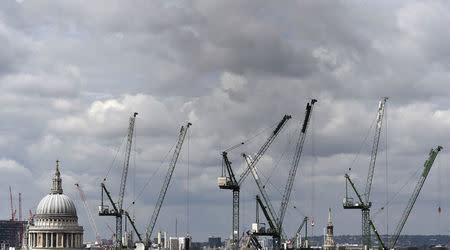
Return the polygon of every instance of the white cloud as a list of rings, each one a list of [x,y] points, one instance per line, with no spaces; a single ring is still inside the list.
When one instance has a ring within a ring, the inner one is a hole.
[[[335,224],[341,234],[358,233],[359,214],[342,212],[343,174],[360,151],[351,173],[359,183],[364,183],[373,133],[367,131],[375,117],[378,99],[382,96],[390,96],[387,107],[387,136],[383,127],[374,186],[374,205],[383,201],[384,164],[389,166],[392,193],[413,167],[421,167],[430,147],[449,141],[450,109],[448,85],[448,56],[450,49],[447,25],[450,18],[449,8],[443,3],[408,1],[399,3],[287,2],[274,4],[257,1],[236,2],[230,1],[157,2],[137,1],[132,3],[101,1],[87,5],[78,1],[47,1],[48,9],[35,1],[3,1],[0,5],[0,39],[4,45],[0,50],[0,149],[0,166],[10,182],[27,187],[26,207],[33,208],[50,187],[55,160],[60,158],[66,191],[75,196],[74,181],[83,182],[91,206],[98,205],[98,185],[111,167],[108,179],[111,190],[118,190],[122,160],[118,149],[127,131],[129,116],[136,111],[136,145],[128,190],[139,189],[160,166],[159,171],[136,208],[140,229],[147,222],[167,167],[164,157],[177,140],[180,126],[192,122],[167,198],[167,209],[159,221],[159,228],[169,228],[172,217],[185,217],[187,150],[189,144],[192,206],[199,210],[192,213],[191,233],[195,240],[205,240],[210,231],[227,238],[231,225],[228,216],[215,220],[214,214],[231,214],[231,195],[216,188],[216,178],[221,172],[220,151],[254,136],[250,142],[229,154],[238,173],[244,165],[240,152],[254,154],[270,133],[270,128],[285,114],[291,114],[293,118],[262,159],[258,167],[263,175],[271,173],[275,164],[282,158],[268,188],[276,207],[282,195],[275,189],[284,187],[293,148],[286,145],[303,119],[305,103],[311,98],[317,99],[298,174],[292,202],[309,214],[314,214],[317,225],[325,225],[328,205],[338,214]],[[253,197],[257,190],[250,177],[242,192],[242,213],[247,215],[241,225],[248,226],[253,215]],[[433,228],[423,211],[409,227],[412,233],[429,233]],[[435,197],[437,180],[425,183],[430,189],[423,197]],[[80,216],[88,241],[91,234],[86,219]],[[287,221],[288,233],[297,228],[298,221]],[[403,204],[407,198],[406,191],[398,201]],[[418,212],[427,205],[418,201]],[[208,206],[215,211],[202,211]],[[444,150],[439,157],[448,157]]]

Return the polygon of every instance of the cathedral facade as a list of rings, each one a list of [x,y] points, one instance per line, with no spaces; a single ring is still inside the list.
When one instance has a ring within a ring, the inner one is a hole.
[[[27,243],[29,249],[37,249],[41,250],[54,249],[71,249],[76,250],[83,249],[83,227],[78,225],[78,218],[75,206],[72,200],[67,195],[63,194],[62,181],[59,169],[59,160],[56,163],[56,170],[54,175],[52,188],[50,194],[46,195],[38,204],[34,218],[34,223],[28,227],[28,239]]]

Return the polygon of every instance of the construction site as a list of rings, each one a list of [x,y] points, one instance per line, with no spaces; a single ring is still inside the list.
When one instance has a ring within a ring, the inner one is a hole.
[[[221,156],[221,174],[217,179],[218,191],[231,190],[229,213],[221,216],[228,216],[230,237],[222,242],[221,238],[211,236],[205,244],[194,243],[189,232],[181,233],[178,237],[178,225],[174,237],[163,231],[154,231],[160,212],[164,207],[164,201],[191,123],[181,126],[172,155],[168,163],[167,171],[148,224],[144,229],[138,228],[136,221],[141,220],[133,215],[128,210],[136,201],[124,205],[128,175],[134,140],[135,123],[138,113],[134,113],[129,119],[124,151],[124,157],[118,194],[113,194],[107,184],[107,176],[100,184],[100,199],[97,214],[92,213],[81,184],[75,184],[91,228],[95,235],[95,242],[85,244],[86,249],[162,249],[179,250],[200,249],[254,249],[258,250],[277,249],[322,249],[326,250],[341,249],[396,249],[398,240],[403,230],[436,158],[443,148],[439,146],[432,148],[426,157],[419,178],[393,233],[388,235],[377,230],[374,221],[375,216],[371,212],[372,205],[371,192],[387,98],[382,98],[378,105],[374,127],[370,129],[373,137],[368,171],[364,190],[359,190],[353,179],[351,166],[343,176],[345,180],[345,195],[342,206],[344,210],[361,211],[361,236],[359,244],[337,243],[335,239],[331,208],[328,208],[328,220],[323,232],[323,239],[319,241],[315,235],[308,235],[308,229],[313,230],[315,220],[306,214],[303,218],[293,217],[298,228],[294,231],[285,230],[284,224],[299,166],[304,146],[317,100],[312,98],[306,105],[304,115],[296,127],[296,135],[288,135],[295,139],[293,148],[287,177],[279,200],[278,211],[266,188],[268,184],[267,175],[261,175],[260,170],[261,159],[291,119],[291,115],[284,115],[280,121],[272,126],[256,153],[252,154],[239,152],[251,139],[240,142],[222,151]],[[39,227],[50,221],[43,216],[42,208],[49,210],[50,214],[58,209],[71,216],[76,216],[75,208],[60,208],[42,199],[35,214],[31,210],[27,222],[22,219],[21,193],[19,193],[19,206],[18,211],[14,208],[12,191],[10,186],[11,219],[7,221],[0,221],[0,243],[2,249],[44,249],[58,247],[78,249],[75,242],[82,241],[83,235],[74,237],[71,233],[58,234],[47,230],[41,235]],[[240,221],[241,209],[241,193],[244,182],[253,180],[258,191],[254,196],[254,222],[242,229]],[[115,224],[115,229],[108,226],[111,234],[109,239],[101,238],[97,224],[97,216],[110,217]],[[58,160],[56,168],[51,195],[63,195]],[[244,165],[242,172],[236,173],[229,156],[240,157]],[[80,227],[75,224],[71,232],[78,232]],[[65,218],[62,222],[71,222]]]
[[[226,241],[223,247],[229,249],[309,249],[313,248],[334,249],[394,249],[433,164],[442,147],[438,146],[432,148],[425,160],[421,174],[393,234],[389,235],[379,233],[375,226],[370,210],[372,205],[370,197],[385,109],[385,105],[388,98],[382,98],[378,104],[372,142],[369,166],[364,191],[360,192],[352,180],[351,169],[343,175],[345,179],[345,197],[343,197],[343,209],[356,210],[361,210],[361,242],[357,246],[345,245],[337,245],[333,237],[332,212],[329,208],[328,225],[324,229],[322,246],[311,245],[308,238],[308,226],[314,227],[314,221],[305,216],[298,221],[298,229],[292,233],[283,228],[283,224],[299,166],[313,111],[317,99],[311,99],[306,105],[304,116],[297,129],[297,133],[288,175],[277,213],[265,187],[267,183],[259,176],[258,164],[266,152],[291,118],[290,114],[285,116],[278,122],[255,154],[237,153],[241,147],[249,141],[240,142],[221,152],[222,164],[221,175],[217,179],[217,183],[220,190],[230,190],[232,194],[230,201],[230,239]],[[115,239],[114,243],[110,242],[107,247],[115,247],[122,248],[127,247],[169,249],[190,249],[192,239],[188,232],[184,237],[169,237],[166,232],[159,232],[154,237],[154,229],[161,209],[188,129],[191,123],[181,127],[177,143],[174,151],[149,224],[141,234],[135,225],[134,220],[127,211],[123,209],[123,199],[125,192],[130,153],[133,139],[133,131],[134,123],[137,113],[130,117],[125,158],[123,167],[118,201],[114,201],[105,184],[101,182],[101,203],[99,207],[99,216],[108,216],[115,217],[116,229],[113,235]],[[259,191],[254,197],[255,203],[254,223],[248,226],[249,230],[243,231],[240,227],[240,196],[241,188],[250,174]],[[241,156],[246,167],[240,174],[236,174],[229,157],[232,152]],[[123,231],[123,227],[128,221],[130,229]],[[92,227],[95,228],[95,222],[92,218]],[[97,234],[98,242],[102,242]]]

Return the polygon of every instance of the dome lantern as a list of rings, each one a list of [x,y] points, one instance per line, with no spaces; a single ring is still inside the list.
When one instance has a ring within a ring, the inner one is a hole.
[[[63,193],[62,184],[61,176],[59,170],[59,160],[56,160],[56,170],[53,179],[53,186],[51,190],[51,193],[54,194],[61,194]]]

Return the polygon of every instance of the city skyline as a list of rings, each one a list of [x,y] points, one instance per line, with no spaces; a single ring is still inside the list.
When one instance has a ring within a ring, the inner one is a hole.
[[[154,231],[167,231],[174,235],[177,222],[179,235],[189,232],[194,241],[201,241],[213,234],[227,239],[231,234],[232,192],[219,190],[216,179],[222,174],[221,151],[243,141],[250,140],[228,154],[238,175],[245,165],[241,153],[254,154],[266,139],[271,129],[286,113],[293,117],[258,164],[272,202],[278,212],[299,126],[303,120],[306,102],[317,98],[284,224],[287,234],[292,236],[305,215],[314,220],[315,226],[309,233],[319,235],[327,224],[327,210],[332,207],[334,235],[359,234],[361,230],[361,212],[342,209],[345,192],[345,173],[349,172],[359,189],[363,189],[369,165],[374,123],[379,99],[388,96],[372,190],[372,216],[380,234],[392,233],[419,177],[413,174],[422,169],[431,147],[443,146],[402,234],[449,234],[449,186],[450,112],[449,63],[450,40],[446,25],[450,18],[450,7],[443,1],[426,2],[414,1],[393,2],[341,1],[302,1],[298,2],[169,0],[121,2],[117,1],[48,1],[8,0],[0,2],[0,114],[3,119],[0,123],[0,195],[6,205],[0,207],[1,218],[10,219],[9,189],[11,185],[17,208],[18,192],[22,193],[24,215],[35,210],[40,199],[48,194],[55,161],[60,160],[64,191],[76,204],[79,222],[85,228],[84,239],[91,242],[94,237],[74,183],[80,183],[103,238],[110,239],[115,219],[96,216],[101,194],[100,184],[105,178],[110,191],[117,199],[123,156],[119,148],[126,136],[129,116],[137,112],[135,136],[124,205],[137,220],[138,229],[144,234],[158,196],[171,154],[169,150],[175,145],[181,125],[192,122]],[[241,232],[249,230],[255,219],[255,195],[259,192],[250,175],[241,189]]]

